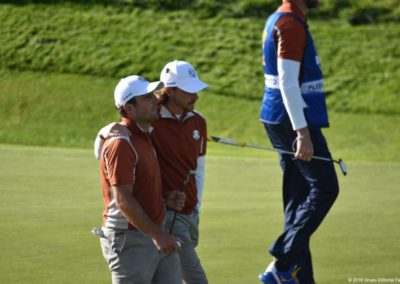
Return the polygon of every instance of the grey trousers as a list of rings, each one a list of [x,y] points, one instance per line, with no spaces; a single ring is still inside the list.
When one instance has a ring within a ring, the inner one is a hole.
[[[178,214],[172,231],[172,234],[178,237],[183,241],[179,255],[182,267],[183,283],[190,284],[207,284],[208,282],[206,275],[201,265],[200,261],[194,248],[197,246],[199,237],[199,214],[196,212],[191,215]],[[167,231],[170,230],[174,213],[173,211],[167,210],[166,213],[166,221],[165,226]]]
[[[177,253],[169,254],[168,255],[160,253],[155,246],[151,238],[136,230],[117,230],[102,228],[106,238],[100,238],[100,242],[104,257],[112,274],[112,284],[178,284],[182,283],[182,277],[179,257]]]

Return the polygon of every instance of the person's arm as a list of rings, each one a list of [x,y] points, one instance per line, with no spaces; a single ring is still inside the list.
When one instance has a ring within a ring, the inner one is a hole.
[[[313,145],[309,131],[308,127],[306,127],[295,131],[297,132],[296,145],[296,151],[295,156],[296,158],[302,160],[309,161],[311,160],[314,153]]]
[[[96,137],[94,143],[94,155],[97,160],[100,160],[101,156],[101,150],[103,146],[104,142],[104,138],[100,135],[100,132],[99,132]]]
[[[301,63],[297,61],[283,58],[278,58],[278,67],[279,85],[282,96],[283,101],[291,122],[293,130],[296,130],[307,127],[306,119],[304,113],[304,108],[307,107],[302,97],[299,82],[300,67]]]
[[[299,82],[300,62],[295,61],[293,60],[278,58],[278,69],[279,83],[284,105],[288,113],[293,129],[297,132],[296,151],[295,157],[302,160],[310,161],[313,154],[313,146],[304,113],[304,109],[306,105],[302,97]]]
[[[128,222],[132,224],[139,230],[151,238],[156,246],[161,252],[166,253],[174,252],[179,250],[178,239],[173,236],[168,234],[162,230],[162,227],[153,222],[137,201],[132,194],[135,182],[135,168],[138,162],[138,158],[136,150],[129,140],[123,139],[117,139],[106,144],[103,157],[107,174],[111,188],[111,192],[117,206]]]
[[[302,160],[311,160],[313,153],[313,146],[309,132],[307,122],[304,114],[304,110],[307,106],[302,97],[299,80],[300,74],[301,63],[304,53],[306,42],[306,35],[305,30],[301,23],[289,16],[278,21],[276,28],[277,32],[277,36],[278,58],[277,62],[279,81],[279,85],[281,92],[284,105],[291,122],[293,130],[297,132],[296,151],[295,157]]]
[[[195,171],[195,177],[198,203],[196,205],[196,209],[199,213],[200,212],[204,190],[205,170],[205,163],[206,159],[205,157],[207,150],[207,133],[208,131],[207,126],[207,122],[203,116],[202,115],[203,121],[201,130],[202,132],[202,136],[201,145],[198,158],[197,159],[197,167]]]
[[[202,198],[204,190],[205,167],[205,155],[203,155],[198,157],[197,162],[197,168],[195,172],[195,176],[197,192],[197,196],[198,202],[196,206],[196,210],[200,213]]]
[[[101,150],[105,140],[106,139],[113,136],[130,136],[130,132],[126,126],[120,123],[113,122],[102,128],[101,128],[96,137],[94,144],[94,152],[95,158],[99,160],[101,156]]]
[[[132,185],[117,185],[111,187],[113,195],[115,199],[117,206],[129,223],[133,224],[134,226],[145,234],[152,238],[154,243],[158,249],[163,253],[170,253],[175,252],[181,250],[177,242],[179,239],[165,232],[156,224],[150,219],[141,206],[137,201],[132,195]]]

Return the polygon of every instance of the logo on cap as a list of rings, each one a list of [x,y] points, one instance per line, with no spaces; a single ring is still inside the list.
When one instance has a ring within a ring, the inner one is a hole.
[[[132,96],[132,92],[130,92],[126,94],[122,97],[122,100],[126,100],[128,98]]]
[[[196,78],[196,73],[194,69],[192,68],[191,67],[188,71],[189,77],[194,78]]]

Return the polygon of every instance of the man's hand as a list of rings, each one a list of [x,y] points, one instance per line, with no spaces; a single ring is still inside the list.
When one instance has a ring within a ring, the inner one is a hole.
[[[96,137],[94,145],[94,153],[95,157],[99,160],[101,155],[101,150],[104,143],[105,139],[112,137],[119,136],[129,136],[131,135],[127,127],[121,123],[117,123],[113,122],[106,126],[101,129]]]
[[[184,192],[176,191],[170,191],[167,196],[166,201],[165,201],[168,208],[173,209],[177,211],[181,211],[184,207],[186,198],[186,196]]]
[[[117,123],[113,122],[115,123],[110,123],[110,124],[104,127],[100,130],[99,135],[101,138],[106,139],[110,137],[121,136],[129,136],[131,135],[127,127],[124,125],[120,123]]]
[[[310,161],[311,160],[314,153],[313,148],[313,143],[312,143],[308,128],[306,127],[295,131],[297,132],[296,145],[296,150],[295,157],[298,159],[306,161]]]
[[[163,231],[159,231],[156,235],[152,237],[153,241],[153,242],[159,251],[165,254],[171,254],[169,253],[179,252],[181,249],[181,245],[182,241],[178,238]]]

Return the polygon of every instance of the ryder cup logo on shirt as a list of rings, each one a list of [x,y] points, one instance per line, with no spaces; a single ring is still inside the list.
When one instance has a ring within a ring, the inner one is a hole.
[[[196,141],[200,139],[200,132],[198,130],[194,130],[193,133],[193,137]]]

